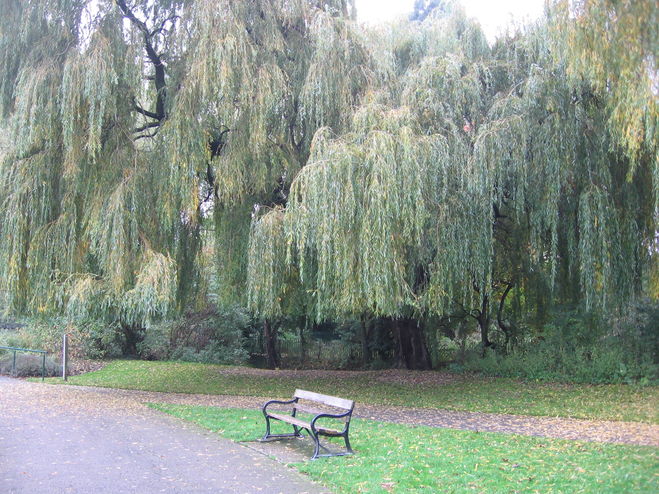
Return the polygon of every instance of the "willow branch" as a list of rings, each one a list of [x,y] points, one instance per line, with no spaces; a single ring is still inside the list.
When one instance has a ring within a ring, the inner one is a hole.
[[[142,107],[135,103],[134,106],[134,110],[143,115],[150,118],[158,120],[159,116],[157,114],[144,109]]]
[[[152,41],[152,37],[157,33],[151,33],[147,27],[146,23],[137,18],[132,10],[127,5],[125,0],[115,0],[118,6],[126,18],[143,33],[145,50],[148,58],[154,67],[155,75],[154,80],[157,92],[156,107],[155,118],[160,121],[166,118],[165,108],[166,92],[165,69],[161,56],[155,50]]]
[[[151,128],[159,127],[160,123],[161,122],[151,122],[144,125],[133,130],[134,133],[138,133],[148,129]]]

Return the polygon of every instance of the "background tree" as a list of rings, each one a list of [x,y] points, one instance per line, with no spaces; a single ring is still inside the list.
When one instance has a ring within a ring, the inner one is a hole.
[[[2,163],[2,211],[0,251],[3,258],[2,282],[10,292],[13,310],[30,313],[64,311],[75,317],[99,317],[122,326],[129,340],[153,320],[181,310],[190,304],[199,286],[200,225],[214,206],[218,224],[227,208],[242,207],[255,197],[285,196],[290,178],[304,163],[310,137],[319,125],[341,126],[344,116],[341,107],[351,105],[366,72],[353,69],[367,56],[346,21],[350,6],[346,1],[312,2],[118,1],[65,0],[57,3],[35,0],[27,2],[8,1],[0,42],[2,69],[2,112],[10,124],[13,143]],[[218,229],[217,249],[234,247],[221,242],[225,228]],[[236,221],[249,225],[249,213]]]
[[[387,50],[393,76],[372,87],[372,93],[355,113],[350,130],[341,136],[322,129],[316,134],[307,166],[294,179],[287,208],[276,212],[278,237],[287,241],[286,263],[299,271],[300,282],[314,293],[317,320],[332,319],[365,312],[392,319],[399,364],[420,369],[429,366],[422,328],[426,317],[454,312],[455,305],[478,322],[484,348],[493,345],[488,332],[495,319],[509,341],[512,329],[502,315],[509,294],[537,302],[527,310],[544,311],[551,300],[583,304],[588,309],[610,310],[639,291],[651,257],[637,247],[654,236],[652,210],[636,206],[649,203],[652,193],[643,177],[626,180],[629,160],[615,152],[610,128],[606,128],[606,104],[587,82],[568,77],[563,63],[551,56],[552,39],[544,25],[499,42],[491,52],[481,32],[456,8],[447,15],[429,18],[413,32],[402,29],[380,33],[377,44]],[[276,270],[251,273],[249,290],[272,301],[280,296],[281,286],[271,282]],[[258,217],[253,228],[252,257],[260,259],[259,230],[274,224]],[[640,175],[651,173],[652,163],[645,161],[638,163]]]
[[[630,159],[629,173],[633,174],[637,161],[651,159],[658,163],[656,138],[658,113],[657,107],[659,71],[657,64],[657,54],[659,43],[659,10],[655,2],[648,0],[629,2],[618,2],[610,0],[585,1],[581,0],[562,0],[553,2],[554,28],[560,36],[570,76],[586,77],[593,85],[597,94],[606,94],[607,117],[614,145]],[[657,188],[657,166],[654,171],[654,187]]]

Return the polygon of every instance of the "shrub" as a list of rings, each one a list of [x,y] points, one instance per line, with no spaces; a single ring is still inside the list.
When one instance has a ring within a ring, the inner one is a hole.
[[[116,358],[123,355],[123,349],[125,345],[125,335],[118,323],[106,323],[102,321],[94,320],[80,322],[77,326],[70,327],[71,332],[74,340],[78,340],[80,347],[80,355],[91,359]]]
[[[23,326],[13,331],[5,331],[0,334],[1,345],[43,350],[59,355],[62,348],[62,338],[65,331],[68,335],[69,356],[73,358],[109,358],[121,356],[124,337],[118,325],[114,324],[108,324],[98,321],[84,321],[72,323],[63,318],[55,317],[51,318],[36,318],[25,320]]]
[[[245,309],[237,305],[217,308],[213,307],[204,312],[190,313],[186,317],[160,324],[147,329],[144,334],[144,339],[138,345],[138,352],[141,357],[151,359],[169,358],[175,360],[222,364],[240,364],[245,362],[249,356],[246,348],[244,335],[248,330],[251,320]]]
[[[645,383],[656,382],[658,378],[657,347],[659,336],[659,303],[647,300],[643,300],[630,306],[624,315],[605,324],[588,314],[582,315],[574,311],[565,311],[557,314],[549,324],[545,326],[541,336],[529,338],[511,353],[505,354],[488,349],[481,358],[481,348],[468,352],[462,369],[494,376],[543,380],[588,383]]]
[[[62,337],[65,325],[62,320],[58,318],[48,319],[35,318],[24,321],[24,324],[9,334],[5,340],[7,346],[44,350],[55,353],[60,351],[62,343]]]
[[[147,360],[163,360],[168,358],[171,350],[170,345],[170,335],[174,322],[170,321],[166,321],[154,325],[146,329],[143,333],[143,337],[141,341],[137,343],[137,352],[140,357]]]

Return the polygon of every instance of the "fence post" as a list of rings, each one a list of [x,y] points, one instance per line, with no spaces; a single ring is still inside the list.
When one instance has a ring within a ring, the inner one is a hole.
[[[11,377],[16,377],[16,350],[14,350],[13,353],[12,371],[11,375],[13,376]]]
[[[63,380],[67,381],[68,348],[67,341],[67,335],[65,332],[63,335],[62,362],[62,374]]]
[[[44,381],[45,377],[45,365],[46,359],[46,355],[45,351],[42,355],[42,382]]]

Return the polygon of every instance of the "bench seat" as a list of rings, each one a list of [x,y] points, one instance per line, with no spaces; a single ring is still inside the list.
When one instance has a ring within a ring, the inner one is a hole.
[[[354,401],[328,395],[321,394],[303,390],[296,390],[292,399],[287,401],[275,400],[268,401],[262,408],[266,423],[266,432],[261,441],[298,437],[302,437],[301,431],[306,430],[314,442],[314,453],[311,459],[313,460],[319,457],[340,456],[353,453],[350,444],[348,435],[351,416],[354,408]],[[319,436],[334,437],[344,437],[346,452],[333,453],[320,443]],[[293,432],[286,434],[270,434],[270,420],[276,420],[293,425]],[[343,427],[334,428],[327,426],[324,422],[343,423]],[[267,410],[273,405],[281,407],[289,407],[290,411],[284,410]],[[299,413],[306,414],[309,418],[298,416]],[[320,448],[328,452],[320,455]],[[323,425],[316,422],[323,421]]]
[[[309,430],[311,426],[309,422],[305,421],[293,416],[289,415],[281,414],[270,412],[269,414],[270,418],[273,418],[290,424],[295,425],[303,429]],[[319,426],[315,426],[317,431],[329,434],[335,435],[339,435],[342,433],[340,431]]]

